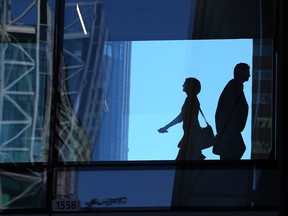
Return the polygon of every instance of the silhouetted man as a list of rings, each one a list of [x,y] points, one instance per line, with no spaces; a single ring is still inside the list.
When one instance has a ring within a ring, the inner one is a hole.
[[[215,116],[217,134],[215,138],[215,145],[213,149],[213,153],[220,155],[220,160],[227,159],[231,159],[240,160],[244,153],[246,149],[241,133],[245,127],[247,119],[248,113],[248,106],[243,90],[243,83],[249,80],[250,74],[250,66],[245,63],[238,63],[234,68],[234,78],[228,82],[221,94],[218,103]]]

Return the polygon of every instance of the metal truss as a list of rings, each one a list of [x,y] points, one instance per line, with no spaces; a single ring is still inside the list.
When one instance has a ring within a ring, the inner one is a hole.
[[[40,48],[40,33],[41,29],[40,18],[40,7],[41,1],[35,0],[25,1],[22,11],[17,14],[12,13],[13,6],[19,2],[12,0],[3,0],[0,4],[0,91],[0,164],[5,163],[29,162],[32,163],[41,161],[41,155],[39,154],[37,159],[34,158],[36,154],[35,149],[41,148],[41,133],[35,132],[43,130],[43,117],[40,113],[39,101],[42,96],[40,93],[41,86],[43,88],[44,84],[40,82],[40,74],[47,76],[51,67],[51,61],[48,60],[46,66],[48,71],[41,71],[40,64],[40,60],[47,57],[45,53],[52,45],[48,43],[52,35],[47,34],[46,48]],[[12,209],[13,204],[26,197],[33,195],[46,184],[46,174],[41,172],[35,172],[28,169],[23,173],[1,170],[0,168],[0,210]],[[28,186],[22,190],[15,190],[12,194],[8,192],[10,197],[8,202],[3,202],[3,194],[7,193],[7,185],[3,182],[4,178],[15,182],[15,184],[24,184]],[[34,26],[25,24],[22,20],[32,15],[36,21]],[[26,41],[22,38],[33,38],[33,42]]]
[[[0,30],[1,34],[0,65],[1,69],[0,100],[0,131],[2,135],[0,146],[0,162],[30,162],[34,162],[34,157],[35,141],[42,139],[35,134],[36,127],[40,127],[37,123],[41,118],[38,113],[39,89],[40,82],[39,59],[39,53],[40,51],[38,34],[40,23],[39,1],[31,0],[17,17],[12,17],[11,9],[13,1],[4,0],[1,5],[2,13]],[[14,35],[15,33],[36,36],[36,40],[33,49],[35,55],[28,53],[27,48]],[[21,21],[22,18],[32,13],[36,8],[37,16],[36,26],[25,26]],[[25,152],[28,156],[24,157],[29,161],[22,161],[22,158],[15,159],[12,152]],[[31,106],[29,110],[21,101],[21,98],[29,98]],[[25,144],[19,141],[25,140]]]

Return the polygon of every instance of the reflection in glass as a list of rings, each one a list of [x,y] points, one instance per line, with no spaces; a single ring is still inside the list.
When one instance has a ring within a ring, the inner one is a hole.
[[[77,171],[77,183],[75,188],[77,197],[81,203],[81,208],[84,210],[89,210],[105,208],[122,208],[145,207],[153,207],[166,208],[170,206],[172,193],[174,170],[165,169],[163,170],[133,170],[128,169],[112,170],[85,170]]]
[[[51,24],[53,21],[51,8],[49,4],[42,4],[41,1],[14,1],[1,1],[0,6],[1,21],[0,62],[0,74],[1,78],[0,87],[1,92],[0,103],[0,163],[17,162],[47,162],[48,149],[49,125],[49,121],[44,121],[45,115],[49,115],[51,90],[51,77],[53,41],[51,33],[53,32]],[[41,20],[42,25],[38,26],[40,21],[39,9],[45,11]]]
[[[220,164],[211,168],[182,166],[185,165],[180,163],[175,165],[168,165],[164,167],[158,166],[141,168],[137,166],[129,167],[122,166],[118,167],[92,168],[80,168],[72,170],[57,169],[57,176],[61,175],[72,176],[74,180],[68,180],[65,185],[57,180],[57,194],[63,193],[63,188],[61,186],[73,188],[70,192],[74,195],[69,197],[58,196],[58,199],[64,199],[77,200],[80,202],[81,210],[89,211],[98,210],[121,209],[144,209],[148,210],[152,208],[161,209],[168,209],[172,208],[177,209],[185,207],[191,208],[204,207],[236,207],[250,208],[251,206],[260,207],[264,206],[277,207],[277,203],[278,190],[271,193],[269,183],[277,184],[277,170],[273,168],[269,169],[254,168],[245,166],[241,166],[229,165]],[[270,196],[261,197],[262,194],[270,194]]]
[[[67,1],[64,9],[70,12],[65,14],[63,55],[63,68],[61,78],[61,97],[58,105],[59,113],[58,118],[60,126],[56,128],[59,135],[58,149],[60,161],[120,160],[127,160],[127,141],[128,114],[129,72],[130,42],[117,42],[113,43],[107,42],[108,32],[105,21],[105,13],[103,9],[103,5],[97,1],[86,2],[85,4],[78,4],[83,20],[87,34],[83,33],[83,29],[77,11],[77,5],[73,2]]]
[[[46,172],[43,172],[28,170],[24,172],[20,171],[20,172],[0,170],[0,212],[6,209],[35,209],[46,208],[47,190],[47,185],[46,180],[47,182],[46,176],[47,178]]]

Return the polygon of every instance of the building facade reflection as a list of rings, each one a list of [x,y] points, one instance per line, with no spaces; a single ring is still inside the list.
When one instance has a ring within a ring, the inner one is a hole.
[[[54,40],[55,1],[14,1],[1,1],[1,31],[0,56],[1,78],[0,87],[1,91],[0,104],[0,163],[27,163],[48,162],[52,144],[56,146],[58,154],[56,158],[59,162],[88,162],[100,160],[127,160],[128,144],[129,90],[131,42],[108,42],[109,33],[105,21],[105,14],[102,3],[98,1],[83,1],[77,5],[80,9],[87,29],[87,34],[84,34],[74,1],[66,1],[64,23],[62,69],[56,77],[53,70]],[[71,171],[68,177],[66,172],[58,172],[57,177],[56,197],[74,197],[77,184],[77,175]],[[7,177],[3,176],[1,185],[3,194],[2,205],[11,205],[9,191],[5,184]],[[51,111],[56,107],[57,124],[52,124]],[[56,91],[59,95],[57,103],[53,104],[52,100]],[[51,143],[50,134],[57,135],[56,143]],[[58,77],[60,81],[55,89],[54,82]],[[30,179],[30,174],[26,177]]]

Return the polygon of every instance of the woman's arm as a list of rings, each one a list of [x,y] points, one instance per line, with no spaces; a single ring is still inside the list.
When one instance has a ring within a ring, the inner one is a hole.
[[[159,129],[158,130],[159,133],[167,133],[169,128],[175,125],[175,124],[179,124],[178,123],[182,122],[182,117],[181,112],[178,116],[165,126]]]

